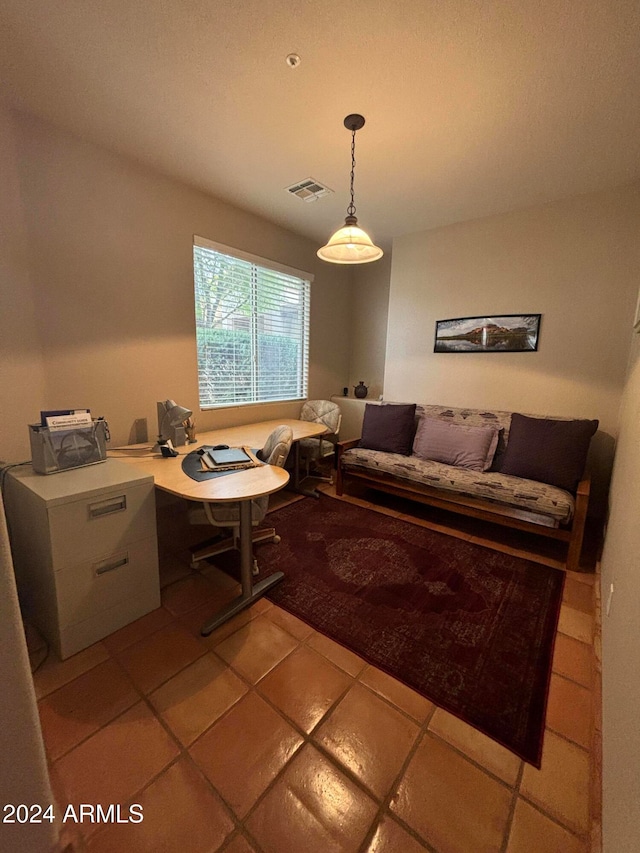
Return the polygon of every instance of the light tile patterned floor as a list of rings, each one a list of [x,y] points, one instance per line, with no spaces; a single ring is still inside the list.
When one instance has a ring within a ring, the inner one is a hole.
[[[198,636],[202,621],[236,590],[228,578],[208,569],[205,576],[189,573],[185,535],[198,542],[204,531],[186,531],[174,506],[162,519],[162,574],[172,582],[163,592],[163,607],[63,663],[50,657],[35,675],[42,724],[59,804],[120,803],[123,816],[132,802],[143,805],[143,823],[65,825],[62,839],[77,851],[112,853],[161,850],[174,853],[419,853],[596,853],[599,818],[590,805],[597,802],[598,759],[591,749],[597,722],[598,682],[593,655],[595,576],[572,574],[567,580],[553,666],[542,769],[527,766],[504,748],[264,599],[207,638]],[[455,533],[478,542],[479,530],[465,527]]]

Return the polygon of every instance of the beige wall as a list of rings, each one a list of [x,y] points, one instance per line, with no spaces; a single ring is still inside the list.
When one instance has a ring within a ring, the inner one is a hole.
[[[4,120],[0,110],[0,397],[2,401],[0,423],[0,461],[22,461],[30,458],[25,438],[27,434],[26,424],[37,415],[44,396],[44,363],[37,329],[34,294],[29,266],[28,247],[17,167],[16,143],[12,122]]]
[[[638,710],[640,706],[640,629],[640,512],[640,336],[635,334],[630,368],[620,414],[620,429],[610,496],[610,515],[602,561],[603,751],[603,828],[605,853],[634,853],[638,850],[640,834],[640,727],[638,721]],[[612,584],[614,590],[608,616],[606,610]]]
[[[391,252],[386,252],[382,259],[376,262],[353,268],[353,277],[354,283],[352,321],[350,332],[350,366],[348,386],[350,395],[353,395],[353,388],[361,379],[369,388],[368,399],[376,400],[383,393],[385,364],[391,264]]]
[[[523,412],[600,419],[600,430],[592,442],[590,464],[593,475],[592,513],[604,515],[612,458],[638,284],[637,244],[640,225],[640,184],[601,193],[591,194],[516,212],[404,236],[394,240],[389,303],[389,316],[384,388],[385,400],[435,402],[453,406],[485,407]],[[437,319],[520,313],[542,313],[538,352],[532,353],[433,353],[434,331]]]
[[[615,433],[628,351],[628,331],[632,322],[638,285],[636,255],[640,217],[640,184],[615,191],[586,195],[552,204],[401,237],[394,241],[391,277],[389,322],[384,389],[386,400],[414,400],[600,419],[603,430]],[[435,321],[442,318],[541,312],[542,318],[538,353],[456,354],[433,353]]]
[[[349,363],[350,272],[318,261],[311,241],[80,140],[39,121],[17,114],[4,114],[15,135],[15,158],[6,152],[12,174],[18,173],[8,214],[24,212],[25,230],[11,236],[16,257],[3,288],[10,310],[1,318],[3,346],[15,353],[10,374],[0,379],[0,391],[5,401],[17,394],[20,400],[15,417],[0,420],[0,459],[28,458],[26,424],[38,418],[40,408],[90,407],[94,415],[105,415],[112,429],[112,446],[130,441],[135,420],[147,417],[150,438],[156,431],[156,401],[169,397],[194,410],[199,429],[298,414],[300,403],[253,406],[199,413],[198,406],[191,237],[195,234],[316,274],[312,290],[309,396],[327,398],[345,385]],[[20,240],[28,238],[28,264],[19,250]],[[35,321],[29,287],[31,279],[35,296]]]
[[[21,616],[2,496],[0,492],[0,671],[2,675],[2,690],[0,694],[0,755],[0,788],[5,803],[42,805],[43,809],[53,802],[29,658]],[[4,851],[20,851],[24,853],[53,853],[59,827],[44,820],[40,823],[14,824],[0,823],[0,849]]]

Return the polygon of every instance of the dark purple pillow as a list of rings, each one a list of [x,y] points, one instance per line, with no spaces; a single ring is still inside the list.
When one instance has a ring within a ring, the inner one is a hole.
[[[513,413],[507,445],[500,472],[553,485],[574,493],[583,474],[591,437],[598,430],[599,420],[563,420],[535,418]]]
[[[359,447],[367,449],[410,455],[412,451],[412,447],[415,430],[415,418],[416,404],[366,404],[363,421],[362,436],[359,443]]]

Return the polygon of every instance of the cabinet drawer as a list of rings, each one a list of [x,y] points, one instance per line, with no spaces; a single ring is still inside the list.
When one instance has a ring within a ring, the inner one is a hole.
[[[61,630],[56,644],[56,649],[59,655],[63,660],[102,639],[117,630],[160,606],[160,592],[157,588],[127,599],[89,618]]]
[[[159,582],[156,537],[151,537],[142,541],[131,543],[118,550],[60,571],[56,575],[56,591],[58,602],[59,622],[61,629],[86,619],[134,596],[155,590],[159,591]]]
[[[57,505],[49,508],[49,519],[53,566],[75,565],[102,554],[108,554],[135,540],[142,539],[156,534],[154,484],[144,484],[119,490],[111,490],[89,498]]]

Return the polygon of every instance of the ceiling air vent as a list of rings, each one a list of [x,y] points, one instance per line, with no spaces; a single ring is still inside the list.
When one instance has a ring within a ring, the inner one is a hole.
[[[312,178],[308,178],[286,188],[286,191],[306,202],[312,202],[332,192],[331,189],[321,184]]]

